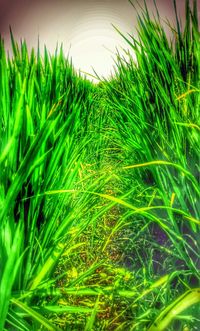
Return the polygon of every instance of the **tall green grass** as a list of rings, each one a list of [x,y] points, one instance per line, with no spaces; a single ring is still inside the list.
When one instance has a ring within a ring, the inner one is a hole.
[[[144,330],[155,331],[181,329],[198,330],[200,323],[199,317],[200,259],[199,241],[200,209],[199,163],[200,157],[200,108],[200,51],[197,2],[193,1],[193,7],[185,0],[185,24],[178,18],[175,0],[176,27],[171,27],[171,39],[167,38],[159,11],[153,21],[146,5],[138,14],[138,37],[121,35],[134,50],[136,60],[126,52],[126,58],[117,54],[115,75],[110,80],[94,85],[76,73],[70,60],[65,58],[62,48],[50,56],[46,48],[42,55],[39,48],[29,53],[25,42],[16,43],[11,30],[12,58],[6,54],[3,42],[0,38],[0,263],[0,330]]]
[[[185,1],[185,22],[182,29],[177,13],[175,0],[174,3],[177,27],[171,27],[171,40],[168,39],[158,12],[156,17],[153,21],[146,6],[138,17],[138,38],[122,35],[136,55],[136,61],[129,55],[129,59],[118,56],[115,76],[105,87],[111,110],[114,114],[113,123],[115,140],[122,149],[117,158],[123,160],[121,176],[129,176],[137,179],[138,183],[145,188],[145,192],[140,194],[141,199],[139,203],[130,194],[128,200],[137,205],[129,208],[134,210],[132,220],[141,231],[138,232],[138,239],[150,234],[150,238],[148,247],[149,251],[149,258],[156,261],[144,261],[144,268],[148,269],[148,264],[153,266],[152,273],[157,274],[162,274],[173,271],[182,270],[190,274],[187,278],[187,287],[199,286],[200,273],[199,257],[200,259],[199,240],[200,210],[199,206],[200,196],[199,177],[200,151],[199,147],[200,139],[199,131],[200,125],[199,108],[200,102],[200,51],[197,2],[193,1],[193,8],[190,8],[189,1]],[[149,328],[153,330],[164,330],[168,325],[159,320],[160,325]],[[145,216],[138,225],[137,214]],[[169,261],[159,265],[159,259]],[[127,191],[132,183],[130,179],[130,185],[126,181]],[[169,321],[167,315],[163,313],[165,321]],[[141,257],[145,256],[144,252]]]
[[[47,329],[52,330],[58,329],[37,310],[32,307],[36,305],[35,297],[38,290],[46,292],[49,287],[53,287],[57,279],[52,279],[52,274],[60,256],[72,243],[71,227],[76,224],[80,233],[87,224],[87,220],[80,222],[80,220],[93,204],[93,198],[85,193],[77,197],[80,164],[86,161],[86,152],[91,140],[91,135],[87,133],[89,120],[93,112],[93,106],[92,95],[94,91],[93,85],[76,74],[69,60],[65,59],[62,49],[53,56],[49,55],[46,48],[42,57],[39,48],[37,54],[33,51],[29,55],[24,41],[20,47],[15,42],[11,31],[13,58],[6,57],[3,40],[0,41],[0,129],[1,145],[0,160],[1,178],[0,247],[1,272],[0,279],[0,331],[12,327],[16,330],[39,330],[41,325]],[[87,183],[89,189],[90,179]],[[62,194],[63,189],[66,193]]]

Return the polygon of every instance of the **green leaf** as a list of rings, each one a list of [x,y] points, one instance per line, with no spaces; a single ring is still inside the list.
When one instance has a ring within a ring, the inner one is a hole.
[[[161,331],[166,330],[166,329],[169,325],[181,312],[185,310],[189,307],[195,304],[200,302],[200,288],[196,288],[196,289],[189,290],[182,295],[173,302],[162,311],[156,319],[148,330],[149,331]]]
[[[16,299],[12,298],[11,300],[12,304],[16,305],[18,307],[23,311],[27,313],[30,317],[41,325],[45,327],[47,330],[52,331],[59,331],[61,330],[57,327],[51,324],[48,319],[47,319],[42,315],[37,312],[33,309],[27,306],[27,305]]]

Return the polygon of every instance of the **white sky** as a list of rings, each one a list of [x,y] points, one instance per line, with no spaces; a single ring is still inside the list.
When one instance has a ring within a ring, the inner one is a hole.
[[[3,25],[1,23],[1,32],[5,39],[6,47],[9,49],[10,42],[9,38],[8,25],[11,24],[16,39],[25,38],[29,48],[36,47],[38,35],[40,39],[40,45],[45,44],[50,52],[54,52],[57,42],[59,46],[62,42],[65,53],[70,55],[76,69],[80,69],[85,72],[93,73],[92,66],[98,74],[108,77],[113,65],[113,52],[115,53],[116,47],[129,48],[121,37],[112,27],[111,23],[118,27],[124,33],[130,33],[136,36],[136,12],[127,0],[64,0],[32,1],[20,0],[10,1],[10,6],[5,9],[5,15]],[[161,15],[169,19],[172,12],[172,7],[168,6],[170,1],[158,0],[158,5]],[[1,0],[0,6],[5,5],[6,0]],[[147,2],[151,8],[153,0]],[[180,4],[185,1],[179,0]]]

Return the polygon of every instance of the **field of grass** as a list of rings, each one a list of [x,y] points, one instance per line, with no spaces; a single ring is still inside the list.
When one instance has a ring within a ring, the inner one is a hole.
[[[9,58],[4,48],[4,41],[0,40],[0,331],[40,331],[44,330],[91,331],[109,330],[124,331],[157,331],[168,330],[187,331],[200,330],[200,119],[200,40],[197,1],[191,5],[185,0],[185,21],[181,23],[177,15],[176,27],[171,27],[171,39],[167,38],[159,12],[152,21],[146,6],[138,15],[138,40],[131,36],[123,36],[136,55],[136,60],[127,52],[124,57],[116,54],[116,68],[113,77],[95,84],[80,76],[73,68],[71,61],[64,56],[62,49],[57,49],[54,55],[50,55],[47,49],[28,52],[26,43],[16,44],[11,30],[13,56]]]

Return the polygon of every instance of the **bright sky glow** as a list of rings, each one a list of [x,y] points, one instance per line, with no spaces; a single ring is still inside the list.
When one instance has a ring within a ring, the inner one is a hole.
[[[16,40],[20,40],[20,38],[25,38],[29,49],[37,46],[37,40],[39,36],[41,46],[45,44],[50,52],[53,53],[57,43],[59,46],[62,42],[65,53],[70,55],[76,69],[93,74],[92,66],[100,76],[108,77],[112,70],[114,63],[113,57],[116,52],[116,46],[119,50],[122,48],[128,49],[128,45],[114,29],[111,23],[118,27],[123,34],[130,33],[136,36],[136,12],[130,4],[128,0],[72,0],[58,0],[54,1],[50,0],[38,1],[15,0],[15,2],[11,1],[7,9],[3,24],[1,23],[6,46],[9,50],[10,41],[8,29],[9,24],[11,24]],[[166,2],[159,0],[160,8],[162,16],[169,16],[170,10]],[[153,0],[149,0],[149,6],[152,6]]]

